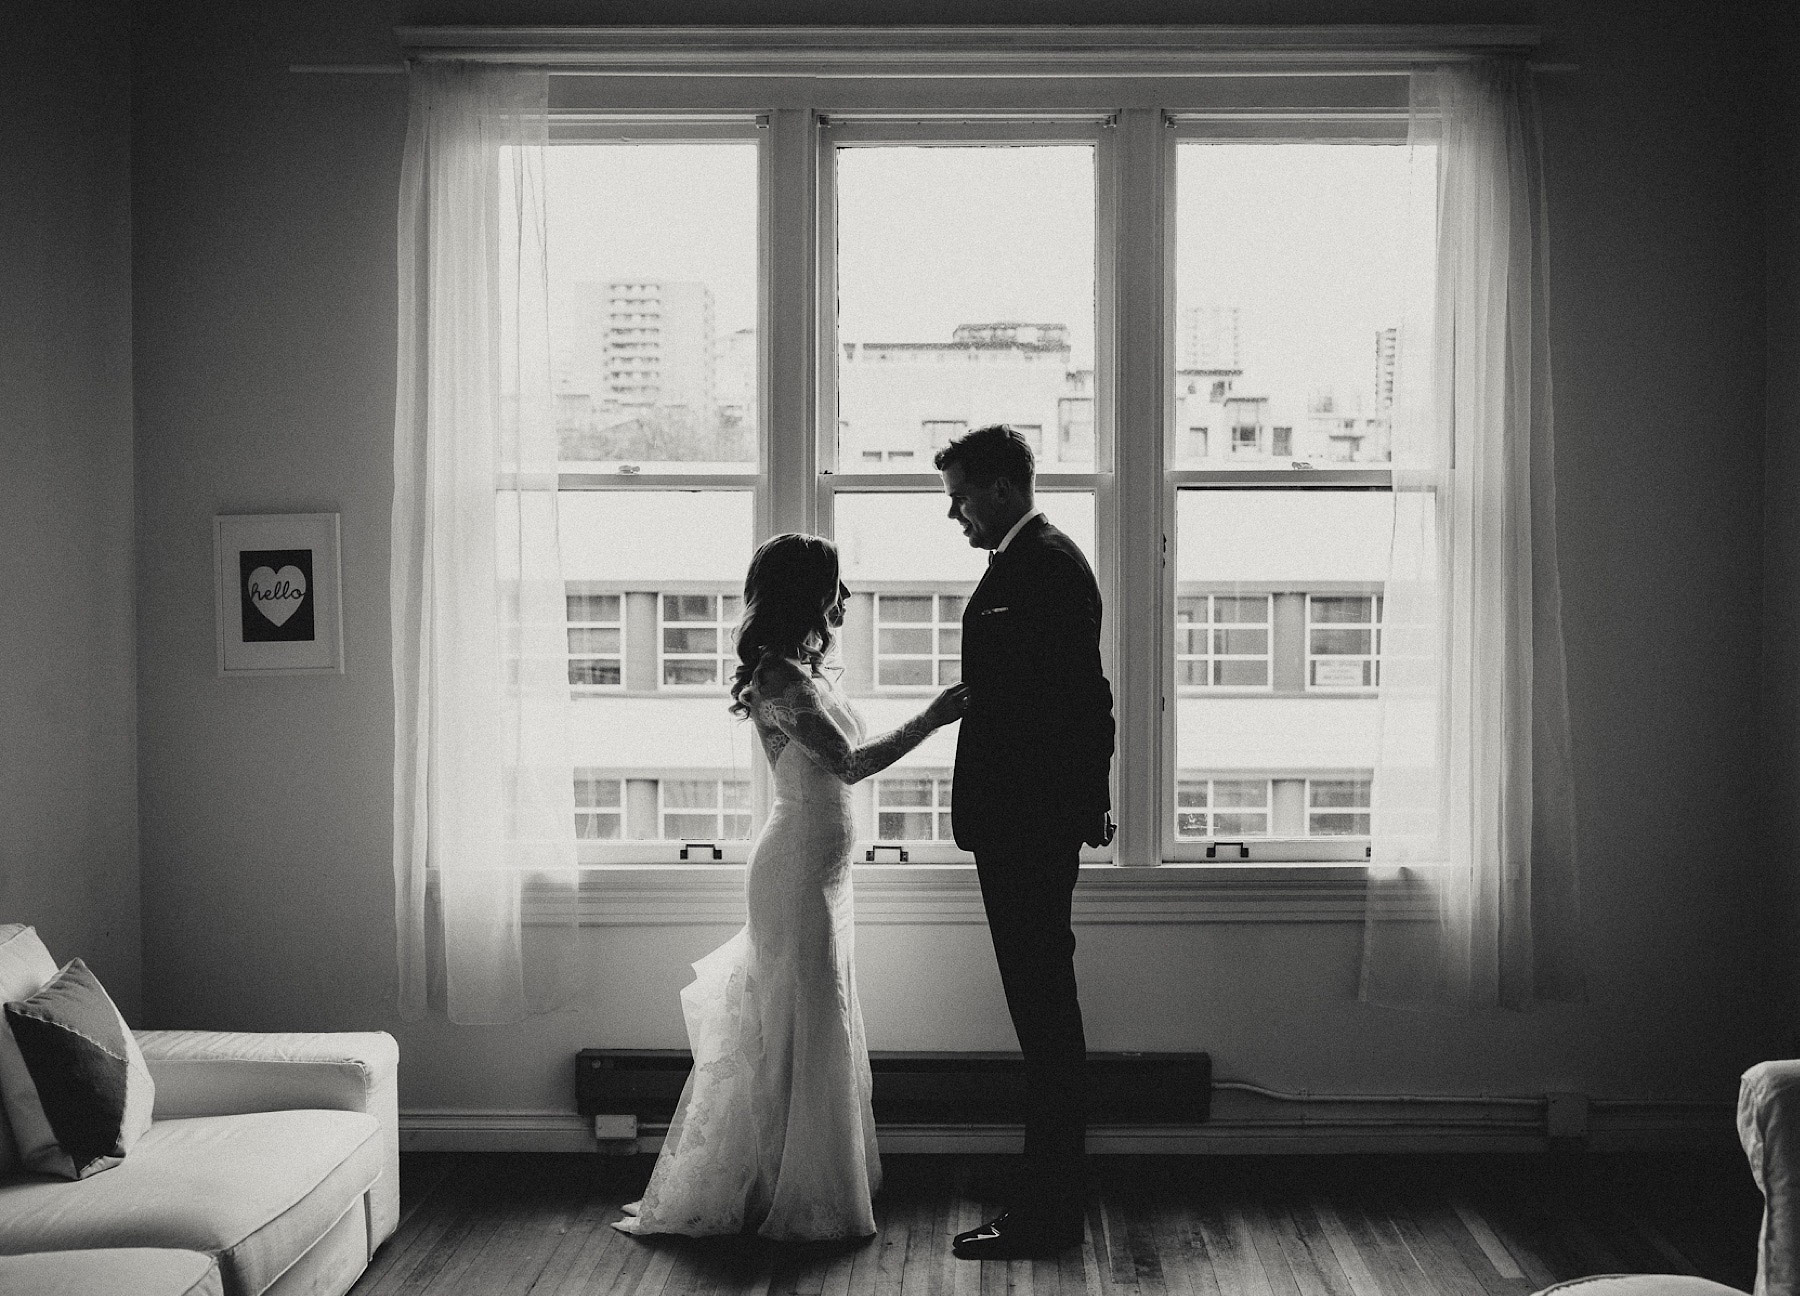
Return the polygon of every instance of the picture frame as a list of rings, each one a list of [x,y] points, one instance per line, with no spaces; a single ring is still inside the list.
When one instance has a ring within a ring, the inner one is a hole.
[[[218,515],[214,517],[217,666],[220,676],[343,674],[341,581],[338,513]]]

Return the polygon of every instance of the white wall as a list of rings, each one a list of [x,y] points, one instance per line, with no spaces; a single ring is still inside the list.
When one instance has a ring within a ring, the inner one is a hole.
[[[134,114],[144,931],[152,1024],[257,1028],[384,1027],[401,1037],[406,1108],[566,1109],[571,1053],[583,1046],[679,1046],[685,965],[729,934],[728,927],[593,928],[583,944],[590,995],[573,1011],[501,1030],[398,1023],[391,1008],[393,917],[389,864],[391,725],[386,592],[394,349],[394,207],[406,103],[399,78],[290,76],[286,63],[393,61],[392,23],[591,21],[584,6],[467,0],[385,6],[263,0],[184,22],[152,5],[136,24]],[[1093,927],[1080,933],[1084,1001],[1095,1048],[1211,1048],[1221,1073],[1287,1089],[1460,1092],[1577,1089],[1598,1095],[1730,1099],[1739,1072],[1771,1049],[1772,875],[1759,824],[1758,713],[1764,275],[1753,150],[1755,37],[1728,10],[1551,0],[1538,5],[1389,0],[1344,6],[1266,2],[1209,7],[1207,21],[1542,21],[1578,73],[1545,78],[1569,663],[1592,973],[1589,1005],[1457,1020],[1383,1012],[1353,1002],[1360,929],[1330,924]],[[218,511],[339,510],[342,514],[347,672],[341,679],[221,681],[213,673],[210,517]],[[982,927],[865,927],[859,973],[874,1047],[1010,1047]],[[1171,2],[833,6],[792,1],[759,10],[759,21],[1193,21],[1192,7]],[[613,22],[742,20],[728,0],[679,7],[639,0],[608,8]]]
[[[84,957],[128,1014],[137,1011],[140,994],[134,643],[129,180],[129,44],[124,2],[28,0],[8,9],[0,54],[0,406],[0,920],[34,923],[57,958]]]

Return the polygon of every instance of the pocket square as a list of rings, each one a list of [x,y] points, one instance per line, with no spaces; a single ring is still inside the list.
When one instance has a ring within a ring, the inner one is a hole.
[[[979,615],[984,616],[989,616],[1001,613],[1009,612],[1011,609],[1009,605],[1003,605],[981,610]]]

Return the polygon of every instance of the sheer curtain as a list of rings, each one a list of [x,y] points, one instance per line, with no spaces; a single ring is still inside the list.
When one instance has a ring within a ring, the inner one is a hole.
[[[1403,323],[1394,433],[1395,514],[1380,654],[1381,737],[1372,790],[1372,845],[1361,998],[1379,1004],[1459,1010],[1581,998],[1579,904],[1556,542],[1550,368],[1546,331],[1545,220],[1535,103],[1524,62],[1507,59],[1421,70],[1412,77],[1411,140],[1423,265],[1436,264]]]
[[[568,706],[548,337],[544,164],[548,130],[547,76],[543,71],[427,63],[413,67],[399,210],[399,350],[391,566],[396,755],[394,859],[400,1008],[407,1018],[439,1007],[458,1024],[504,1023],[559,1001],[576,883],[572,772],[567,741]]]

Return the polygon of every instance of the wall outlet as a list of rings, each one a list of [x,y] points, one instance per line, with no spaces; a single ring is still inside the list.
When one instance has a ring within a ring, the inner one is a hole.
[[[1545,1118],[1546,1132],[1550,1138],[1586,1138],[1589,1132],[1589,1100],[1585,1094],[1572,1092],[1553,1092],[1546,1094]]]
[[[592,1119],[594,1137],[599,1140],[635,1140],[638,1136],[638,1121],[636,1116],[631,1114],[619,1115],[595,1114]]]

